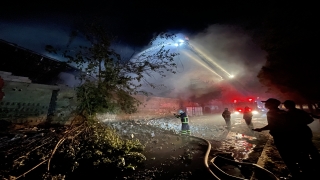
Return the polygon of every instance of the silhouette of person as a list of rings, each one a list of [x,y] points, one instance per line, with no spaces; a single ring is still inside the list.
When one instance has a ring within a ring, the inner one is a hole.
[[[275,145],[280,155],[290,172],[293,178],[300,179],[302,175],[296,161],[296,156],[299,152],[294,145],[295,145],[294,139],[292,137],[292,131],[290,131],[290,125],[288,125],[288,121],[287,112],[278,108],[281,103],[278,99],[270,98],[264,102],[265,106],[268,110],[267,115],[267,120],[268,124],[261,128],[256,128],[252,130],[259,132],[266,130],[269,130],[270,135],[273,137]]]
[[[291,100],[287,100],[283,102],[283,103],[285,107],[288,111],[287,112],[288,116],[294,136],[292,137],[297,140],[298,144],[297,148],[300,152],[301,153],[299,159],[298,159],[302,169],[306,173],[311,173],[308,171],[310,171],[315,168],[316,170],[320,169],[320,155],[318,150],[314,145],[312,141],[313,134],[308,124],[312,123],[314,120],[311,116],[311,115],[304,111],[300,109],[297,109],[296,106],[295,102]],[[310,155],[311,159],[309,157]]]
[[[232,128],[231,127],[231,112],[227,109],[229,108],[225,108],[225,109],[222,114],[222,116],[224,119],[226,123],[228,129]]]
[[[251,110],[247,105],[244,109],[243,118],[248,126],[252,126],[252,119],[253,115]]]

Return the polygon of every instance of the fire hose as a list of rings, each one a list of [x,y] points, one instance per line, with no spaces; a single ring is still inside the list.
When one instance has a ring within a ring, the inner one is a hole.
[[[247,179],[239,177],[234,176],[226,173],[218,167],[215,163],[215,161],[220,161],[227,162],[232,165],[239,166],[249,167],[253,169],[257,172],[261,173],[266,177],[271,180],[279,180],[273,173],[262,167],[258,165],[253,163],[237,162],[220,156],[216,156],[210,160],[211,166],[210,168],[209,162],[209,156],[211,149],[211,143],[207,140],[199,137],[193,136],[189,136],[191,137],[205,142],[208,146],[205,154],[204,160],[204,164],[209,173],[212,175],[213,179],[218,180],[254,180],[255,173],[254,172],[250,179]]]

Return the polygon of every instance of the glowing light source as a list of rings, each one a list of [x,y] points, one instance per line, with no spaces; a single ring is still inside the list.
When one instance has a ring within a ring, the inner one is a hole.
[[[229,78],[234,78],[234,75],[230,75]]]
[[[179,38],[178,42],[183,43],[185,41],[180,39]]]
[[[251,98],[250,98],[248,99],[250,103],[253,99]]]
[[[252,110],[252,114],[259,114],[259,112],[254,110],[253,112]]]
[[[179,46],[179,44],[177,43],[173,44],[176,46]]]

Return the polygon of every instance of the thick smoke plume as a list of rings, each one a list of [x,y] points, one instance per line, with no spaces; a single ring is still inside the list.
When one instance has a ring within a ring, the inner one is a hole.
[[[251,37],[241,29],[236,27],[223,25],[212,25],[203,31],[196,34],[188,36],[190,43],[210,58],[228,73],[234,75],[234,81],[241,85],[242,91],[245,89],[246,93],[254,95],[264,94],[265,90],[259,82],[257,76],[259,71],[265,62],[266,53],[253,43]],[[154,90],[149,89],[156,95],[163,96],[180,97],[201,96],[212,92],[212,85],[217,84],[221,82],[221,78],[209,69],[202,65],[201,58],[186,48],[178,46],[171,49],[172,51],[180,53],[180,56],[176,57],[175,61],[178,66],[176,74],[168,74],[166,78],[162,79],[156,76],[147,80],[160,83],[163,83],[166,87]],[[196,91],[190,91],[190,86],[197,86],[202,90]],[[185,35],[180,34],[176,35],[185,39]],[[222,82],[226,83],[231,79],[226,79]]]

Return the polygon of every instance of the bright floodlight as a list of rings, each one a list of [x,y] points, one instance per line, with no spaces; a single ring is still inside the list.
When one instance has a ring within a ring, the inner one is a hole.
[[[178,41],[182,43],[185,41],[180,39]]]
[[[234,75],[230,75],[229,78],[234,78]]]
[[[179,46],[179,44],[177,43],[173,44],[176,46]]]
[[[259,114],[259,112],[257,111],[252,111],[252,114]]]

